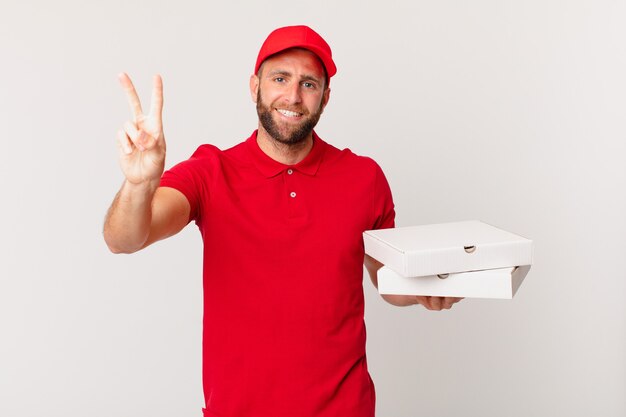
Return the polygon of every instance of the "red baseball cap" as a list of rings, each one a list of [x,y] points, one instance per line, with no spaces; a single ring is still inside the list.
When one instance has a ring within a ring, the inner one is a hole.
[[[322,62],[326,70],[328,78],[336,74],[337,70],[336,66],[332,59],[332,53],[329,45],[319,34],[307,26],[300,25],[298,26],[289,26],[276,29],[267,37],[260,50],[257,59],[254,72],[256,74],[264,60],[275,54],[291,48],[304,48],[316,54]]]

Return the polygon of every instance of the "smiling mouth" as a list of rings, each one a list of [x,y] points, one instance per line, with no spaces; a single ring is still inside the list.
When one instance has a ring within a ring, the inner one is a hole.
[[[277,111],[281,114],[286,117],[295,118],[301,117],[304,114],[296,112],[283,109],[278,109],[277,107],[276,111]]]

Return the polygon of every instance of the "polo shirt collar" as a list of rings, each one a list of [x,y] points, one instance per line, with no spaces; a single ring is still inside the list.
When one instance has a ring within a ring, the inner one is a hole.
[[[324,155],[327,145],[313,130],[313,147],[307,156],[301,161],[294,165],[287,165],[274,160],[262,151],[257,142],[257,136],[258,130],[255,130],[251,136],[246,141],[247,146],[253,163],[260,172],[265,176],[269,178],[275,176],[288,169],[292,169],[301,173],[312,176],[316,175]]]

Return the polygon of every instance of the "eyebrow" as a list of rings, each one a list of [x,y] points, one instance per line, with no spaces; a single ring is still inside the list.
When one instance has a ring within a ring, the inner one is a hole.
[[[284,70],[279,69],[268,72],[268,77],[273,76],[280,75],[290,77],[293,75],[291,72]],[[300,81],[313,81],[318,83],[322,83],[322,79],[310,74],[304,74],[300,79]]]

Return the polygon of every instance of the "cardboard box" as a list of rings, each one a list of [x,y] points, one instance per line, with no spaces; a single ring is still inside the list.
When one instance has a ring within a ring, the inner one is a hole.
[[[415,295],[456,297],[512,299],[530,269],[530,265],[511,268],[504,268],[460,273],[414,277],[404,277],[385,266],[378,271],[378,285],[379,293],[384,294]]]
[[[376,259],[397,273],[405,277],[421,277],[440,274],[516,267],[532,264],[532,241],[525,238],[479,221],[460,222],[384,229],[364,232],[365,253]]]

